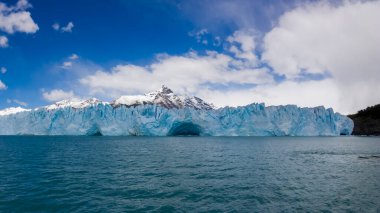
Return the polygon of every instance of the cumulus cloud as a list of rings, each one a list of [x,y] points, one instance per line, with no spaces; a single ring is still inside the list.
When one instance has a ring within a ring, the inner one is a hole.
[[[94,94],[111,94],[115,96],[127,93],[141,93],[155,90],[163,84],[167,85],[179,93],[186,93],[197,94],[201,89],[206,89],[212,85],[219,86],[233,84],[244,84],[251,85],[272,83],[273,79],[266,68],[255,69],[245,65],[244,63],[240,64],[236,63],[236,59],[227,55],[214,52],[209,52],[205,55],[200,55],[194,52],[191,52],[183,56],[176,56],[162,55],[158,57],[156,62],[150,65],[145,67],[133,65],[119,65],[113,68],[110,72],[104,71],[98,71],[94,74],[85,77],[80,80],[80,83],[89,88],[89,91]],[[150,82],[145,84],[141,82]]]
[[[4,74],[7,72],[7,68],[5,67],[1,67],[0,70],[1,73]]]
[[[31,33],[35,33],[39,28],[37,24],[34,21],[31,16],[31,12],[26,11],[24,11],[32,6],[25,0],[19,0],[16,4],[15,6],[9,6],[5,4],[0,2],[0,30],[10,34],[12,34],[16,32]]]
[[[380,19],[380,1],[354,2],[345,1],[342,5],[332,5],[325,2],[300,7],[284,14],[279,20],[278,25],[271,30],[264,38],[264,47],[263,58],[276,72],[285,76],[289,79],[294,79],[305,73],[320,74],[329,73],[336,86],[334,93],[338,93],[339,102],[335,107],[344,112],[352,112],[370,105],[377,104],[380,99],[380,94],[374,91],[380,91],[380,73],[378,69],[380,64],[380,30],[377,26]],[[328,100],[321,98],[320,103],[329,103]],[[317,91],[310,93],[312,97]]]
[[[125,94],[145,93],[159,88],[162,84],[166,84],[176,92],[196,95],[219,106],[232,105],[243,105],[255,102],[264,102],[268,105],[295,104],[306,107],[310,107],[322,105],[333,108],[341,113],[352,113],[369,105],[377,104],[380,99],[379,71],[380,63],[380,32],[376,22],[380,19],[380,1],[344,1],[340,4],[332,4],[325,1],[299,6],[283,14],[268,33],[257,36],[254,31],[247,29],[237,31],[222,41],[225,48],[219,52],[209,51],[202,53],[191,51],[183,55],[158,55],[154,62],[145,66],[139,66],[131,64],[122,64],[115,66],[110,70],[104,69],[80,77],[79,82],[91,95],[100,95],[113,98]]]
[[[239,58],[248,60],[251,64],[255,64],[258,63],[258,59],[254,52],[256,48],[256,45],[254,33],[251,31],[235,31],[234,34],[228,37],[227,40],[230,43],[229,47],[229,51],[235,54],[236,57]]]
[[[0,79],[0,90],[6,90],[7,88],[7,87]]]
[[[65,26],[63,26],[61,27],[59,23],[54,23],[52,26],[53,29],[57,31],[64,32],[72,32],[72,30],[74,27],[74,26],[73,22],[67,22],[69,23]]]
[[[8,47],[8,38],[5,36],[0,36],[0,47],[4,48],[7,47]]]
[[[43,98],[48,101],[52,102],[59,101],[67,99],[75,99],[77,98],[74,93],[73,91],[66,91],[59,89],[53,89],[55,90],[48,91],[44,91],[42,94]]]

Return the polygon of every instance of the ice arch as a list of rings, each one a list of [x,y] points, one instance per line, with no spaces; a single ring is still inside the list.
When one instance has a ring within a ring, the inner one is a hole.
[[[174,123],[168,133],[168,136],[200,136],[202,133],[202,128],[198,125],[191,122],[177,122],[175,123]]]
[[[103,135],[99,127],[97,126],[99,125],[93,125],[92,127],[88,129],[86,135],[91,136],[103,136]]]

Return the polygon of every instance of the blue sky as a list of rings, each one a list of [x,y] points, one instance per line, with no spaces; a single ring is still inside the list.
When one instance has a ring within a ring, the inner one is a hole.
[[[168,4],[150,3],[154,1],[136,1],[132,6],[129,2],[115,1],[97,1],[94,5],[93,1],[56,1],[31,1],[33,8],[29,9],[35,22],[40,28],[35,34],[15,33],[9,37],[9,47],[0,50],[0,66],[7,67],[7,73],[1,77],[2,81],[7,83],[8,89],[1,94],[2,98],[16,98],[34,104],[42,104],[39,88],[52,88],[61,77],[49,72],[49,68],[71,54],[75,53],[88,60],[94,61],[100,65],[108,66],[119,61],[127,61],[140,64],[150,60],[156,53],[165,52],[173,54],[180,54],[192,47],[200,46],[195,40],[186,34],[193,29],[190,23],[179,16],[174,5]],[[63,33],[55,31],[51,26],[55,23],[67,24],[71,20],[75,25],[71,33]],[[6,1],[11,5],[14,1]],[[4,106],[4,99],[0,105]]]
[[[179,93],[187,93],[199,96],[218,105],[242,105],[253,102],[265,102],[269,104],[297,104],[303,106],[325,105],[348,113],[366,105],[375,103],[380,99],[367,97],[357,104],[352,100],[346,103],[340,103],[345,92],[356,88],[345,88],[343,81],[358,81],[354,79],[343,79],[349,74],[356,73],[357,69],[347,70],[345,66],[326,59],[322,55],[332,54],[330,49],[341,32],[348,34],[364,24],[354,23],[346,33],[341,29],[345,24],[338,15],[342,13],[343,18],[350,16],[350,11],[356,11],[351,20],[359,20],[369,23],[368,28],[362,29],[364,35],[377,36],[378,31],[370,30],[370,22],[376,15],[371,16],[371,7],[378,7],[378,2],[350,1],[284,1],[264,0],[260,1],[194,0],[187,1],[173,0],[147,0],[137,1],[115,0],[100,1],[80,0],[30,0],[8,1],[0,0],[0,14],[4,19],[0,21],[0,67],[6,73],[0,74],[0,108],[15,106],[34,107],[47,104],[65,98],[87,98],[93,96],[109,101],[122,94],[134,94],[147,92],[165,83]],[[373,50],[365,53],[369,57],[360,58],[350,67],[356,67],[369,62],[377,66],[375,59],[368,61],[378,51],[378,43],[368,43],[361,46],[376,46]],[[12,23],[5,21],[13,14],[19,14],[29,12],[29,25],[20,26],[15,19]],[[336,47],[348,51],[357,47],[343,43]],[[377,72],[370,68],[364,71],[370,76],[378,80]],[[356,35],[346,38],[356,44],[362,38]],[[354,53],[345,53],[344,61],[352,58]],[[318,35],[324,29],[329,29],[328,35]],[[377,89],[374,82],[367,90]],[[307,51],[314,48],[319,50],[314,53]],[[327,28],[325,21],[332,20]],[[331,58],[341,59],[337,54]],[[304,38],[315,38],[312,42]],[[297,94],[300,90],[306,93]],[[368,78],[361,81],[368,82]]]

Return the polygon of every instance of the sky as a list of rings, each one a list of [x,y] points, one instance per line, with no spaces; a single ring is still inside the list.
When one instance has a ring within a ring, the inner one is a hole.
[[[217,106],[240,106],[255,102],[270,105],[295,104],[302,107],[326,106],[344,114],[353,113],[368,106],[380,103],[380,28],[378,22],[380,18],[380,1],[338,0],[334,1],[296,0],[152,0],[133,1],[129,0],[64,0],[0,0],[0,109],[19,106],[30,109],[65,99],[84,99],[92,97],[110,101],[122,95],[141,94],[157,90],[164,84],[179,94],[195,95]]]

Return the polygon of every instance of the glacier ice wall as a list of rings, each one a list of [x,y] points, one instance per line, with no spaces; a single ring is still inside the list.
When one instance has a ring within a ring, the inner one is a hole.
[[[198,109],[190,107],[178,108],[168,108],[153,104],[149,104],[133,106],[125,106],[121,105],[116,107],[109,104],[99,103],[82,108],[67,107],[52,109],[42,108],[0,116],[0,135],[128,135],[160,136],[175,135],[230,136],[323,136],[346,135],[352,134],[353,122],[349,118],[324,107],[306,108],[300,108],[294,105],[278,106],[271,106],[267,107],[263,104],[252,104],[241,107],[227,107],[216,109]]]

